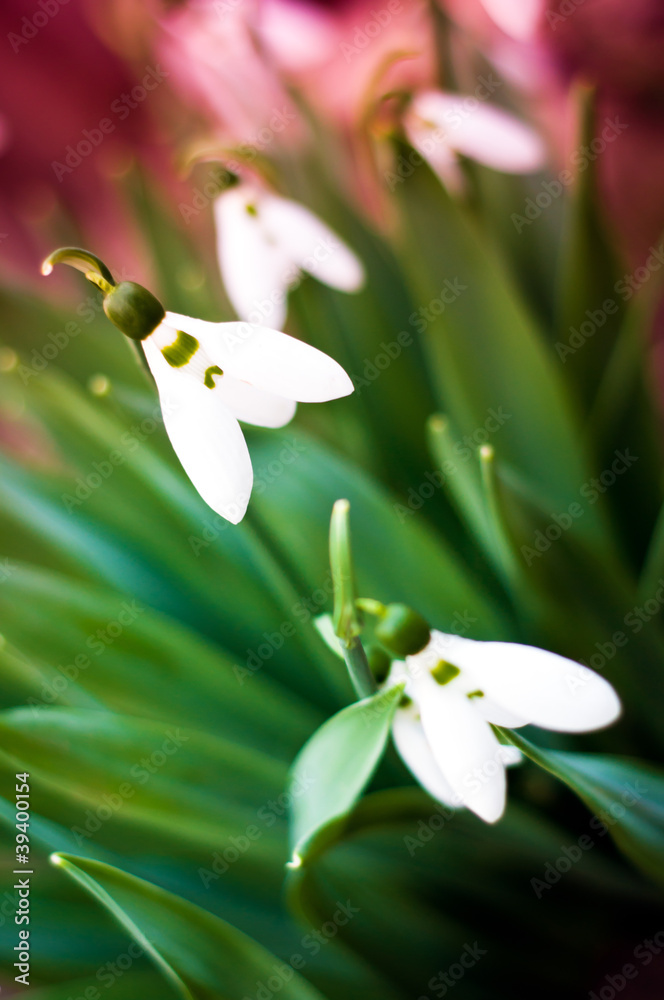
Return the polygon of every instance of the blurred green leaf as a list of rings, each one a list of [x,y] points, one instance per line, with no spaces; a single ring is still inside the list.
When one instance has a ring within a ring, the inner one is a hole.
[[[641,761],[605,756],[544,750],[534,745],[514,731],[502,730],[507,739],[533,761],[563,782],[582,799],[594,814],[591,826],[600,836],[610,833],[620,850],[640,868],[658,882],[664,885],[664,773]]]
[[[292,966],[278,960],[254,941],[212,914],[150,883],[103,863],[71,855],[55,854],[52,860],[106,908],[144,950],[167,980],[185,1000],[233,1000],[246,995],[254,995],[263,979],[277,976],[280,982],[279,995],[286,1000],[321,1000],[321,994],[306,982]]]
[[[243,661],[216,647],[191,629],[123,593],[88,584],[39,569],[16,564],[0,590],[0,608],[4,636],[15,648],[11,675],[24,683],[23,700],[33,706],[57,704],[83,708],[109,708],[116,712],[173,721],[244,742],[286,759],[298,748],[321,718],[306,702],[271,679],[265,670],[250,671]],[[0,649],[0,659],[8,663],[9,651]]]
[[[560,368],[494,249],[490,238],[445,192],[440,181],[422,164],[396,189],[401,213],[401,254],[421,308],[420,329],[438,387],[440,404],[465,438],[481,443],[489,438],[488,426],[493,426],[505,459],[539,487],[556,509],[565,509],[589,475],[578,423]],[[599,543],[604,534],[595,512],[580,525],[580,532]]]
[[[124,843],[129,845],[133,829],[147,842],[156,835],[171,842],[171,850],[196,848],[217,849],[220,843],[257,822],[257,814],[285,784],[287,772],[285,764],[266,754],[188,728],[102,712],[54,708],[16,709],[0,713],[0,759],[6,771],[28,770],[39,802],[49,805],[48,817],[69,826],[81,845],[91,840],[105,845],[112,843],[118,826],[124,827]],[[248,858],[251,865],[279,864],[283,858],[282,831],[273,822],[262,829]]]

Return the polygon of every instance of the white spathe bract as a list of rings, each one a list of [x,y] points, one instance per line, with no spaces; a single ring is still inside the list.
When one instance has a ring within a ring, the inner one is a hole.
[[[393,664],[386,685],[390,686],[406,680],[406,702],[397,709],[393,725],[393,738],[403,760],[429,794],[448,805],[467,807],[488,822],[496,822],[504,811],[506,796],[505,766],[519,760],[518,751],[500,744],[491,724],[513,728],[531,724],[563,732],[585,732],[608,726],[618,718],[622,706],[611,684],[593,671],[555,653],[517,643],[476,641],[434,631],[425,650]]]
[[[299,402],[322,402],[350,394],[354,385],[339,364],[321,351],[278,331],[244,322],[213,323],[167,312],[163,323],[141,344],[158,388],[165,429],[184,470],[203,499],[214,511],[235,524],[245,515],[253,483],[253,472],[248,449],[238,421],[275,429],[289,423]]]
[[[358,258],[331,229],[301,204],[273,194],[248,183],[242,183],[220,194],[214,204],[218,258],[223,282],[232,305],[241,319],[280,327],[286,318],[288,289],[299,280],[302,271],[308,272],[327,285],[345,292],[356,292],[364,283],[364,269]]]
[[[506,111],[484,103],[476,97],[430,90],[422,92],[415,97],[404,119],[404,127],[409,141],[451,190],[462,189],[463,180],[457,157],[461,154],[502,172],[511,173],[529,173],[540,169],[545,165],[546,155],[543,141],[534,130]]]

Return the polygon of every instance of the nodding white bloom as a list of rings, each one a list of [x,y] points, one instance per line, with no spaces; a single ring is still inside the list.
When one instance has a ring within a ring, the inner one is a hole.
[[[528,41],[534,36],[545,9],[545,3],[541,0],[481,0],[482,5],[488,14],[499,28],[508,35],[520,41]]]
[[[214,204],[218,257],[221,275],[229,298],[240,319],[281,327],[286,317],[288,289],[300,281],[302,271],[308,272],[327,285],[345,292],[357,292],[364,282],[364,269],[356,255],[316,216],[301,204],[273,194],[252,184],[244,182],[219,194]]]
[[[433,91],[422,92],[415,97],[406,114],[404,126],[408,140],[450,189],[457,191],[463,189],[463,177],[458,160],[460,154],[500,171],[508,173],[527,173],[537,171],[545,165],[546,156],[543,141],[535,131],[508,112],[482,102],[478,97]]]
[[[183,468],[205,502],[223,517],[236,524],[244,517],[252,489],[253,473],[247,445],[238,421],[275,429],[288,423],[294,415],[297,402],[322,402],[350,394],[355,387],[338,362],[315,348],[276,330],[243,322],[212,323],[168,312],[162,322],[141,343],[159,391],[165,428]]]
[[[487,822],[496,822],[504,812],[506,796],[505,765],[519,760],[513,748],[501,745],[490,724],[512,728],[533,724],[543,728],[573,733],[590,731],[610,725],[620,714],[619,698],[610,684],[595,672],[559,655],[523,644],[477,641],[433,631],[429,643],[421,652],[393,664],[385,685],[406,681],[404,702],[396,711],[392,732],[399,754],[421,784],[433,797],[449,805],[467,807]]]

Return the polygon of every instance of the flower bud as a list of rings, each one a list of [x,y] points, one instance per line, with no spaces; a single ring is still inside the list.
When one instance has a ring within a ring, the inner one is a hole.
[[[391,659],[386,650],[376,643],[370,643],[365,650],[369,667],[376,681],[380,685],[385,681],[389,673],[391,665]]]
[[[418,613],[404,604],[393,603],[386,606],[385,612],[378,622],[375,629],[375,636],[390,653],[401,658],[418,653],[427,645],[430,639],[430,627],[424,618]]]
[[[159,325],[165,317],[165,310],[157,298],[141,285],[128,281],[117,284],[105,297],[103,303],[104,312],[111,321],[129,338],[140,341],[148,337]]]

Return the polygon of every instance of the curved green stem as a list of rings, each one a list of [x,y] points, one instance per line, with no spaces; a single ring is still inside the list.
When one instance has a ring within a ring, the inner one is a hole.
[[[56,250],[47,257],[42,264],[41,271],[44,276],[49,275],[53,270],[55,264],[63,263],[72,266],[85,274],[86,278],[96,284],[106,293],[112,290],[116,284],[112,274],[100,258],[85,249],[74,247],[64,247]]]

